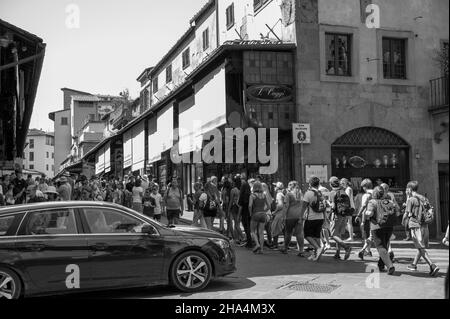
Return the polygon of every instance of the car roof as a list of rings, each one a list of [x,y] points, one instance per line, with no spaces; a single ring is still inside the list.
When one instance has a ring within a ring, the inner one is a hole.
[[[85,201],[60,201],[56,202],[51,202],[35,203],[23,205],[16,205],[8,206],[0,208],[0,216],[9,214],[14,213],[26,212],[31,210],[54,209],[71,207],[78,207],[82,206],[110,208],[122,208],[124,207],[115,204],[103,202]]]

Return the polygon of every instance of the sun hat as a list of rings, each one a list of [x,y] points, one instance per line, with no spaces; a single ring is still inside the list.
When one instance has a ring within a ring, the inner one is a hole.
[[[53,186],[49,186],[47,190],[43,193],[48,194],[54,194],[58,195],[58,192],[57,192],[55,187]]]

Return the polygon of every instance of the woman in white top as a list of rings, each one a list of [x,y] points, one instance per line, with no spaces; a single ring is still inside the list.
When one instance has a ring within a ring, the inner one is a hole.
[[[141,186],[141,182],[142,181],[138,180],[135,183],[135,185],[132,190],[132,209],[140,213],[143,213],[143,201],[144,191],[142,187]]]
[[[342,187],[345,191],[348,196],[349,196],[350,200],[351,207],[354,211],[354,215],[357,213],[355,209],[356,208],[354,200],[353,190],[350,186],[350,183],[348,179],[344,178],[340,181],[341,188]],[[347,229],[350,237],[345,241],[354,241],[354,237],[353,220],[353,216],[348,216],[347,219]]]

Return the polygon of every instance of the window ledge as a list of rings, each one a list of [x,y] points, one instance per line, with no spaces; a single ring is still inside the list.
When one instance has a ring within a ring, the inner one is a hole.
[[[227,31],[228,31],[235,26],[235,22],[232,23],[228,25],[227,26]]]
[[[380,78],[379,80],[379,84],[382,85],[389,85],[406,86],[414,86],[417,84],[413,81],[408,79],[390,79]]]
[[[323,74],[322,73],[320,81],[321,80],[323,82],[330,82],[349,83],[354,83],[356,84],[360,82],[358,77],[354,76],[335,76]]]

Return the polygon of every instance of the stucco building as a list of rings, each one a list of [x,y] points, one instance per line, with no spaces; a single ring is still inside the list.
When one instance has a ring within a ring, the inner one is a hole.
[[[31,129],[27,136],[26,142],[26,146],[24,152],[23,168],[27,170],[36,171],[46,175],[49,179],[54,177],[54,148],[55,142],[54,137],[54,133],[45,132],[40,130],[35,129]]]

